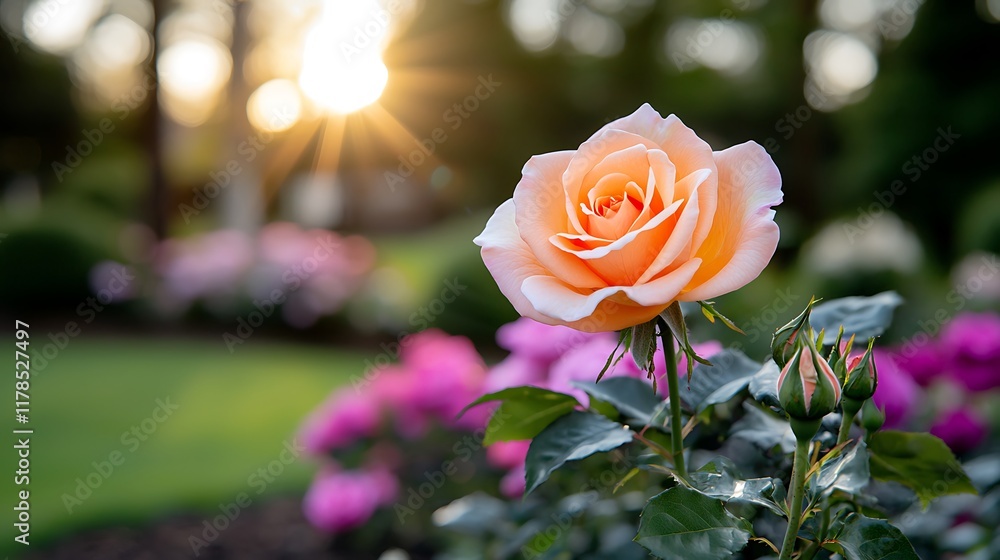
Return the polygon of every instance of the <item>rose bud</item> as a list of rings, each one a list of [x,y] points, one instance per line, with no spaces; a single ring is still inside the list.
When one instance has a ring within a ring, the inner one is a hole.
[[[858,401],[865,401],[874,395],[877,385],[877,372],[872,350],[874,339],[870,339],[867,351],[863,355],[850,358],[847,363],[846,372],[846,379],[843,389],[843,395],[845,399],[852,399]]]
[[[782,369],[789,361],[796,350],[797,344],[803,333],[809,332],[809,325],[808,318],[816,301],[813,297],[803,311],[788,323],[775,331],[771,342],[773,360]]]
[[[833,369],[838,379],[842,385],[846,382],[848,368],[847,364],[850,352],[854,339],[854,334],[845,344],[843,341],[844,329],[842,325],[839,330],[837,340],[832,346],[829,354],[827,360]]]
[[[836,409],[841,397],[841,387],[831,367],[815,348],[810,339],[805,344],[801,344],[782,370],[778,380],[778,391],[779,401],[791,419],[798,420],[819,420]]]

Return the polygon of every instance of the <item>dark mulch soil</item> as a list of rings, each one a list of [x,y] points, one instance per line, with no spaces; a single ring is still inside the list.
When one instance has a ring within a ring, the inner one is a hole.
[[[116,527],[96,530],[72,536],[47,546],[31,547],[32,552],[19,558],[30,560],[177,560],[185,559],[212,560],[261,560],[265,559],[288,560],[376,560],[378,553],[363,554],[347,551],[328,536],[311,527],[301,514],[301,506],[298,500],[285,499],[252,506],[241,513],[229,526],[195,553],[194,547],[199,543],[191,538],[204,540],[205,516],[187,515],[165,519],[154,525],[136,528]],[[411,560],[424,560],[430,557],[423,554],[411,554]]]

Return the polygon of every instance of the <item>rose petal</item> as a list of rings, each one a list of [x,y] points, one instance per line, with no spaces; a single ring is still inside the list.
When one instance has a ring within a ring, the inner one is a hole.
[[[757,277],[767,265],[777,246],[779,233],[771,207],[780,204],[782,199],[780,174],[770,157],[762,147],[752,141],[715,153],[719,174],[719,205],[709,235],[694,254],[705,262],[678,300],[693,301],[710,299],[742,287]]]
[[[648,150],[643,144],[637,144],[628,148],[609,154],[590,170],[584,178],[579,195],[581,196],[581,203],[585,199],[589,200],[593,209],[595,196],[601,193],[596,188],[606,176],[620,174],[639,184],[643,184],[648,179],[649,163],[647,155]]]
[[[581,234],[585,232],[577,214],[578,203],[586,199],[580,195],[584,192],[586,177],[594,168],[611,154],[639,146],[649,149],[659,149],[657,145],[650,140],[634,134],[617,130],[609,130],[602,134],[596,134],[582,144],[572,156],[562,175],[562,182],[566,197],[566,212],[568,216],[570,228]],[[640,180],[645,178],[645,175],[634,178]]]
[[[573,153],[565,151],[532,157],[523,168],[521,181],[516,186],[513,194],[516,229],[522,240],[528,245],[535,260],[552,275],[581,287],[596,288],[608,285],[580,259],[555,248],[548,240],[552,235],[567,231],[567,221],[565,195],[559,178],[568,164]]]
[[[673,115],[664,118],[646,102],[632,114],[608,123],[590,138],[595,139],[610,131],[624,131],[656,143],[669,157],[676,167],[678,177],[683,177],[699,169],[708,168],[714,170],[715,166],[711,147],[677,117]]]
[[[691,191],[691,198],[682,210],[669,238],[646,270],[637,280],[637,285],[647,282],[664,271],[669,265],[679,264],[688,257],[692,246],[692,235],[698,223],[700,211],[698,186],[711,174],[710,170],[705,169],[688,176],[682,183],[689,182],[694,183],[694,187]]]
[[[600,129],[592,138],[610,130],[619,130],[626,131],[651,140],[659,145],[676,167],[676,176],[682,178],[700,169],[707,168],[716,171],[712,148],[674,114],[664,118],[647,103],[630,115],[611,122]],[[700,212],[701,218],[693,236],[693,247],[697,250],[708,235],[716,212],[718,201],[716,178],[714,174],[701,189],[700,202]],[[686,197],[676,193],[675,198]]]
[[[482,248],[481,253],[484,262],[504,296],[510,301],[519,314],[547,324],[555,324],[552,318],[544,316],[535,309],[521,291],[523,280],[529,277],[550,274],[540,266],[518,233],[515,221],[515,203],[511,198],[499,206],[487,223],[483,232],[474,239],[474,243]]]
[[[606,256],[613,251],[619,250],[627,245],[642,233],[655,228],[669,218],[680,208],[684,201],[680,200],[675,202],[669,207],[655,216],[639,230],[632,231],[608,244],[582,250],[579,246],[573,244],[570,240],[598,241],[602,240],[588,234],[580,235],[560,233],[552,236],[549,240],[551,244],[565,252],[573,254],[582,259],[596,259]]]
[[[619,293],[623,294],[632,302],[641,306],[664,306],[659,309],[650,309],[650,319],[673,301],[679,292],[696,272],[701,263],[699,259],[694,259],[675,271],[650,283],[639,286],[612,286],[586,293],[581,292],[551,276],[533,276],[525,279],[521,288],[524,295],[536,310],[541,313],[565,322],[578,321],[592,315],[601,302]]]

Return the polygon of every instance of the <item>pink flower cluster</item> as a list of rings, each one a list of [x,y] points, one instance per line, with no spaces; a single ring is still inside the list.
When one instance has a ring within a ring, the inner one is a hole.
[[[220,230],[182,239],[168,239],[157,247],[154,269],[160,281],[160,305],[185,308],[199,299],[210,306],[240,298],[271,302],[276,292],[281,292],[282,314],[288,323],[297,327],[307,327],[322,316],[338,311],[347,299],[357,292],[375,262],[375,251],[370,242],[359,236],[342,236],[324,229],[305,230],[293,223],[275,222],[264,226],[255,236],[236,230]]]
[[[572,385],[574,381],[594,382],[616,346],[618,337],[613,333],[586,333],[563,326],[549,326],[527,318],[521,318],[500,328],[497,334],[498,345],[510,352],[509,356],[491,369],[487,381],[487,393],[515,386],[530,385],[572,395],[584,406],[589,405],[589,398],[585,392]],[[521,496],[525,488],[524,463],[529,441],[495,443],[487,451],[487,457],[492,465],[509,471],[501,482],[501,491],[506,497],[513,498]],[[627,376],[646,380],[647,376],[627,352],[624,357],[607,372],[605,376]],[[665,395],[667,390],[665,377],[666,367],[661,346],[656,354],[654,362],[658,390]],[[709,357],[722,350],[721,342],[712,341],[694,345],[696,352],[705,357]],[[682,376],[686,370],[686,358],[682,357],[679,368]]]
[[[893,351],[875,351],[879,377],[875,401],[887,413],[886,427],[897,427],[907,424],[919,411],[925,388],[936,386],[950,386],[959,397],[937,412],[929,431],[943,440],[955,451],[971,450],[981,444],[988,437],[989,426],[985,418],[972,407],[971,397],[1000,387],[1000,315],[994,312],[962,313],[945,324],[936,338],[930,337],[935,333],[919,333]]]
[[[400,477],[405,479],[405,449],[406,441],[427,437],[431,429],[438,425],[450,430],[472,432],[484,428],[494,407],[486,405],[474,407],[458,417],[464,407],[486,393],[516,386],[531,385],[575,395],[583,405],[589,404],[586,394],[571,385],[572,380],[594,381],[617,344],[614,333],[585,333],[561,326],[549,326],[524,318],[502,327],[498,332],[498,344],[512,353],[489,371],[470,340],[431,329],[402,339],[400,363],[382,368],[359,385],[338,390],[307,419],[299,436],[309,453],[322,457],[325,464],[303,502],[306,515],[315,526],[335,533],[362,525],[376,510],[396,500]],[[500,483],[500,492],[511,499],[523,495],[525,484],[524,464],[530,441],[497,442],[485,450],[488,463],[505,473]],[[646,378],[628,354],[607,375]],[[352,470],[343,468],[332,458],[362,449],[362,466]],[[717,341],[695,347],[706,358],[722,349]],[[661,378],[666,372],[662,354],[657,357],[656,370]],[[666,382],[658,384],[666,392]]]
[[[512,353],[491,370],[486,390],[494,391],[513,386],[530,385],[574,395],[584,405],[590,403],[587,394],[571,385],[575,381],[593,382],[616,347],[618,339],[614,333],[585,333],[562,326],[548,326],[527,318],[523,318],[499,328],[497,336],[498,344]],[[606,376],[626,376],[646,379],[647,375],[635,362],[627,352],[624,357],[607,372]],[[666,395],[667,385],[665,379],[666,367],[660,343],[654,360],[658,391]],[[700,356],[708,358],[722,350],[722,345],[717,340],[693,345]],[[682,376],[686,370],[686,358],[682,356],[679,368]]]
[[[434,329],[405,337],[401,342],[401,363],[377,370],[369,381],[338,390],[308,418],[298,436],[309,453],[322,457],[326,465],[316,478],[304,501],[305,515],[316,527],[333,532],[340,532],[359,526],[369,519],[377,509],[392,503],[397,497],[403,450],[397,449],[390,443],[399,439],[410,440],[425,437],[434,426],[442,426],[450,430],[473,431],[484,426],[491,411],[489,407],[478,407],[457,418],[463,407],[482,395],[486,377],[486,366],[470,341],[464,337],[450,336]],[[332,457],[352,449],[363,449],[363,467],[352,470],[343,469]]]

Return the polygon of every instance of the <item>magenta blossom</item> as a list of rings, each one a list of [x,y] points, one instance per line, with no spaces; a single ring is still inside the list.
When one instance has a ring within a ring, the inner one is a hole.
[[[609,335],[605,333],[598,334],[581,332],[568,327],[547,325],[528,318],[522,317],[499,328],[497,332],[497,341],[500,346],[516,355],[534,360],[543,365],[549,365],[569,350],[595,338],[605,338]]]
[[[525,471],[523,465],[510,470],[503,478],[500,483],[500,493],[509,499],[518,499],[523,495],[526,488]]]
[[[895,351],[891,356],[897,366],[907,373],[922,386],[929,386],[933,381],[946,373],[949,368],[941,347],[938,341],[930,341],[926,345],[913,347],[906,345]]]
[[[340,533],[360,526],[369,520],[378,507],[392,502],[398,494],[398,481],[391,473],[378,469],[371,471],[339,471],[330,469],[320,473],[308,491],[303,502],[303,507],[306,518],[316,527],[332,533]]]
[[[485,392],[490,393],[513,387],[530,385],[540,387],[545,386],[547,375],[547,366],[531,358],[517,354],[512,354],[491,368],[485,384]]]
[[[1000,386],[1000,315],[990,312],[983,313],[966,313],[958,316],[942,330],[941,341],[952,377],[972,392],[986,391]]]
[[[486,368],[481,357],[468,338],[451,336],[436,330],[428,330],[410,336],[405,340],[402,355],[403,366],[409,370],[415,381],[411,389],[412,400],[420,410],[434,415],[447,424],[453,424],[464,407],[481,396],[486,376]]]
[[[531,441],[529,440],[516,440],[514,441],[504,441],[496,442],[487,447],[486,453],[488,462],[497,468],[506,469],[512,469],[524,465],[526,457]]]
[[[602,368],[618,345],[611,335],[594,339],[567,352],[551,366],[547,389],[572,395],[586,407],[589,402],[589,398],[584,391],[573,386],[573,381],[595,382]],[[645,377],[628,353],[623,359],[608,369],[604,378],[616,376]]]
[[[965,408],[960,408],[945,413],[938,417],[930,429],[930,433],[940,438],[954,451],[959,453],[975,449],[985,440],[988,434],[988,427],[987,422],[972,410]]]
[[[893,428],[903,426],[910,417],[921,398],[921,390],[911,377],[897,366],[890,353],[885,350],[877,348],[873,352],[873,358],[875,362],[878,374],[878,382],[876,391],[873,397],[874,402],[886,415],[885,428]]]
[[[312,454],[321,454],[331,450],[345,448],[359,439],[374,435],[381,421],[380,401],[372,393],[358,393],[353,389],[348,388],[335,392],[331,398],[309,417],[302,430],[300,436],[306,449]]]
[[[662,339],[657,344],[657,351],[654,357],[654,374],[657,380],[657,388],[659,392],[665,396],[668,394],[668,384],[665,378],[666,372],[666,364],[663,352]],[[691,346],[698,356],[707,359],[722,351],[723,347],[721,342],[712,340],[700,343],[695,343]],[[687,355],[679,352],[678,372],[681,377],[685,376],[687,371]]]

